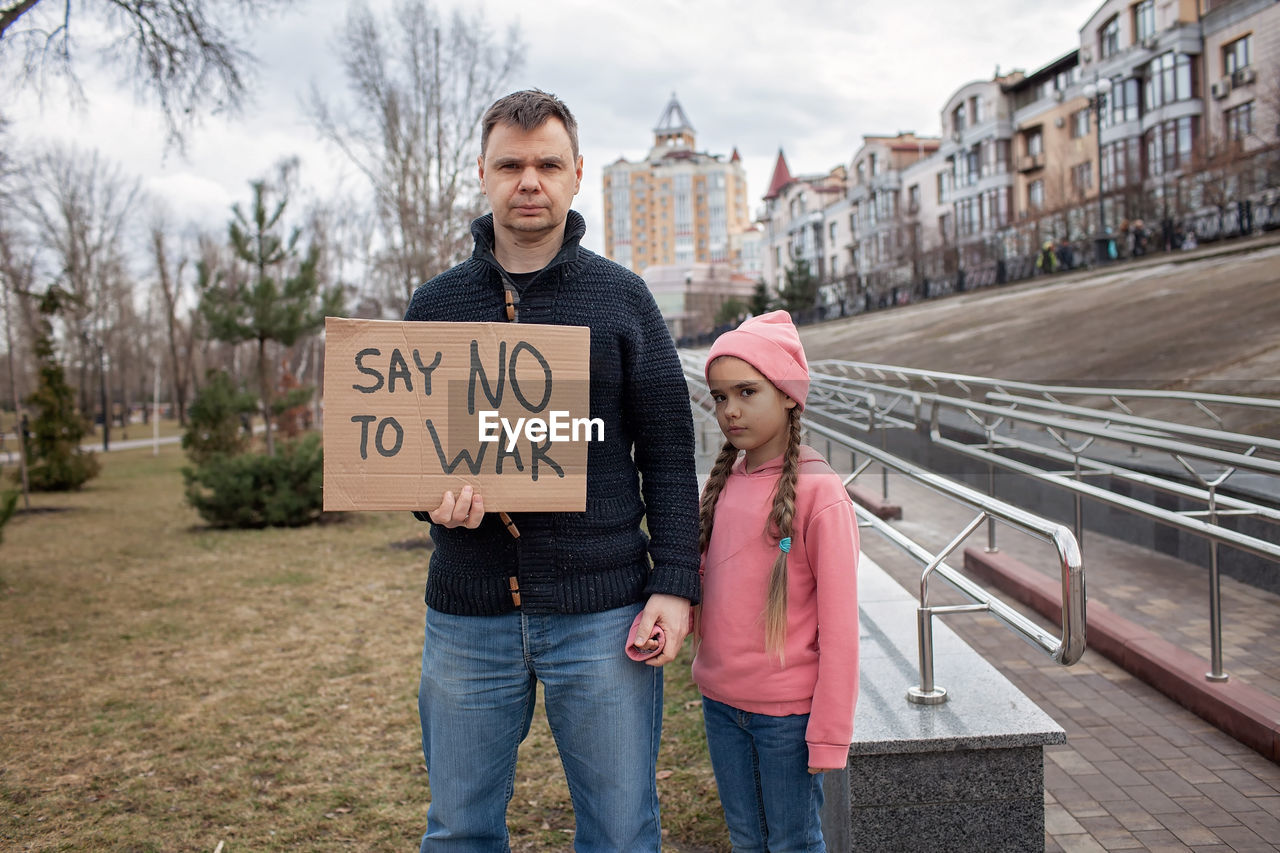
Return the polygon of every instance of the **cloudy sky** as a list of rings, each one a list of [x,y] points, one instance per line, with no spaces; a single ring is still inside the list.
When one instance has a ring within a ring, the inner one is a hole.
[[[1078,46],[1079,29],[1101,0],[1027,3],[1023,0],[920,0],[888,4],[861,0],[651,0],[641,3],[618,0],[469,0],[466,9],[481,8],[498,31],[518,23],[526,48],[524,67],[510,88],[540,87],[564,98],[579,120],[586,173],[576,206],[588,217],[587,247],[602,251],[601,169],[620,156],[638,160],[652,143],[652,130],[673,91],[678,95],[705,151],[727,154],[736,146],[744,159],[755,204],[765,189],[780,147],[794,173],[820,172],[850,159],[864,135],[908,130],[937,135],[940,107],[958,87],[1000,71],[1036,69]],[[284,156],[300,156],[303,182],[325,185],[341,179],[343,168],[311,128],[300,104],[312,83],[346,96],[333,42],[349,4],[335,0],[298,0],[296,9],[259,25],[253,44],[259,59],[255,100],[238,119],[209,118],[193,133],[185,156],[165,149],[163,126],[153,107],[138,104],[114,77],[81,64],[88,103],[82,110],[67,109],[60,98],[38,99],[12,91],[0,95],[0,109],[14,120],[11,134],[20,145],[62,138],[99,151],[139,178],[151,195],[164,199],[177,218],[222,230],[233,202],[248,198],[247,184]],[[391,6],[390,0],[371,0],[375,10]]]

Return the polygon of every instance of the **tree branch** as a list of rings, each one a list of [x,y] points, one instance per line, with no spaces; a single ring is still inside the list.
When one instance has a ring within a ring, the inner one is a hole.
[[[21,1],[0,11],[0,40],[2,40],[6,31],[20,18],[28,11],[38,4],[42,0],[19,0]]]

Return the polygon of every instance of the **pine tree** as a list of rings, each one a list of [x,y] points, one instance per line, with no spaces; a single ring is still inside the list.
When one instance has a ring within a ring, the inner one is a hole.
[[[249,435],[242,428],[242,420],[256,409],[254,395],[237,387],[231,376],[224,371],[212,369],[206,373],[205,383],[189,407],[189,424],[182,440],[182,447],[194,463],[200,466],[216,454],[235,455],[245,452]]]
[[[750,303],[750,310],[753,316],[759,316],[769,311],[771,303],[766,283],[762,279],[757,281]]]
[[[318,278],[319,248],[313,244],[304,252],[299,252],[300,229],[293,229],[287,239],[282,236],[283,216],[289,201],[286,179],[273,206],[268,198],[272,191],[263,180],[252,182],[253,203],[247,216],[239,204],[233,206],[234,217],[229,226],[229,243],[237,258],[251,267],[251,279],[245,286],[223,286],[222,278],[203,267],[198,281],[201,291],[200,311],[209,323],[211,337],[231,344],[256,341],[258,385],[266,431],[267,454],[274,454],[273,423],[275,380],[273,374],[273,360],[268,353],[269,341],[287,347],[322,328],[325,315],[341,313],[341,288],[322,289]]]
[[[76,407],[74,390],[66,381],[63,368],[56,358],[49,317],[57,313],[67,297],[57,286],[50,288],[40,299],[41,327],[35,341],[34,350],[39,367],[38,387],[25,401],[34,415],[29,425],[30,437],[26,445],[30,489],[38,491],[54,491],[77,490],[99,473],[100,466],[93,453],[81,451],[80,444],[89,431],[87,423]]]
[[[808,261],[798,258],[793,266],[785,271],[786,284],[785,289],[780,295],[781,307],[792,313],[808,310],[816,304],[819,285],[818,279],[812,274]]]

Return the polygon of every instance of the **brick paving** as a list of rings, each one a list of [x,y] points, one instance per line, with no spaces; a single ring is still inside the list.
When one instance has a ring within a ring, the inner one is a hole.
[[[986,613],[946,616],[947,624],[1067,730],[1068,742],[1045,752],[1046,847],[1048,851],[1150,850],[1171,851],[1280,851],[1280,767],[1197,717],[1091,650],[1074,667],[1060,667]],[[1094,534],[1087,534],[1083,552],[1089,597],[1190,651],[1208,660],[1207,572],[1202,568]],[[1273,695],[1280,695],[1280,659],[1274,638],[1280,635],[1280,597],[1222,577],[1224,667],[1229,674]],[[890,499],[904,508],[904,519],[895,525],[930,548],[942,548],[973,514],[895,476],[890,480]],[[920,568],[880,537],[867,530],[862,549],[908,589],[918,588]],[[1049,573],[1056,571],[1048,547],[1005,530],[999,532],[998,544],[1003,551]],[[936,603],[964,600],[940,583]],[[966,544],[985,547],[985,530]],[[868,473],[861,478],[867,485],[880,483]],[[937,672],[937,682],[947,686],[945,670]],[[1042,625],[1044,621],[1024,608],[1018,608]],[[960,566],[959,555],[948,564]]]

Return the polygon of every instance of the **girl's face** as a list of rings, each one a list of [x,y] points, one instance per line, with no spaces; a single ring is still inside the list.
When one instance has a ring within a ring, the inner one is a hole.
[[[708,370],[709,388],[715,402],[715,414],[721,430],[733,446],[746,452],[747,469],[752,469],[782,454],[787,447],[789,427],[789,410],[796,406],[796,402],[780,391],[756,369],[740,358],[723,356],[713,361]]]

